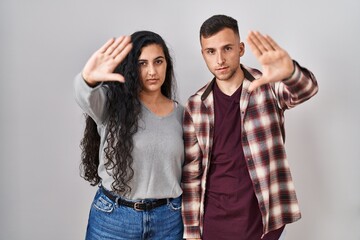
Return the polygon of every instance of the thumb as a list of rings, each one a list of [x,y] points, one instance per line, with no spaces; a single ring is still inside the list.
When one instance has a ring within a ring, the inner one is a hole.
[[[252,82],[249,87],[248,90],[248,92],[252,92],[253,91],[265,83],[260,79],[259,79],[252,81]]]
[[[125,78],[120,74],[114,73],[110,73],[112,74],[108,74],[106,78],[110,80],[108,81],[118,81],[123,83],[125,82]]]

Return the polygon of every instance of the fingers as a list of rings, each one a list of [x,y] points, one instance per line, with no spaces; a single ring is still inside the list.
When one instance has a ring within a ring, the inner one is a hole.
[[[100,54],[101,53],[105,53],[105,52],[109,47],[109,46],[113,44],[115,40],[116,39],[112,38],[110,39],[98,50]]]
[[[131,37],[129,36],[120,36],[118,39],[112,38],[105,43],[99,50],[99,53],[103,54],[114,59],[116,58],[131,41]]]
[[[121,51],[119,51],[119,52],[114,59],[118,62],[122,62],[127,55],[128,55],[131,50],[133,45],[131,44],[133,43],[129,42],[125,44],[125,45],[121,47]]]
[[[268,51],[273,51],[277,49],[278,47],[274,40],[272,40],[269,36],[265,36],[260,33],[256,31],[250,31],[247,38],[248,44],[249,44],[251,49],[255,56],[259,56],[263,54]]]
[[[267,40],[274,50],[279,50],[282,48],[268,35],[265,36]]]
[[[107,79],[112,79],[108,81],[118,81],[123,83],[125,82],[125,78],[121,75],[116,73],[110,73],[112,74],[108,74]]]
[[[117,58],[118,55],[121,54],[128,45],[131,44],[131,37],[129,36],[124,36],[126,37],[121,37],[117,39],[118,40],[113,43],[116,45],[110,54],[114,59]],[[124,55],[126,56],[128,53],[128,52]]]
[[[118,45],[123,41],[125,37],[124,36],[120,36],[120,37],[116,39],[114,38],[110,39],[110,44],[106,44],[103,46],[107,46],[106,49],[105,47],[101,53],[108,55],[111,55]]]
[[[256,38],[255,40],[254,35],[251,31],[247,37],[247,41],[249,45],[251,50],[255,56],[255,57],[259,57],[262,54],[260,49],[258,47],[257,43],[255,42]]]
[[[293,63],[290,57],[285,50],[282,49],[270,36],[264,35],[256,31],[250,31],[247,40],[252,51],[262,67],[262,71],[263,73],[262,77],[257,80],[253,81],[249,87],[248,91],[251,92],[262,85],[273,82],[278,82],[290,75],[293,70]]]

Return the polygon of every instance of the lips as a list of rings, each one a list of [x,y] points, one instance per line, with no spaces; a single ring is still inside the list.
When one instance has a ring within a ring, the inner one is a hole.
[[[158,79],[147,79],[146,81],[151,84],[156,83],[160,80]]]
[[[221,71],[225,71],[230,67],[219,67],[221,68],[217,68],[216,71],[223,72]]]

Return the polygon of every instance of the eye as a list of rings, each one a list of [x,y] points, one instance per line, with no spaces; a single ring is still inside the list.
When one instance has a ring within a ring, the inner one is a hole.
[[[160,65],[164,62],[162,59],[159,59],[155,61],[155,64]]]
[[[225,46],[225,51],[231,51],[232,49],[232,47],[228,46],[226,48]]]
[[[216,52],[212,49],[209,49],[205,52],[209,55],[212,55]]]
[[[139,61],[138,64],[140,67],[143,67],[147,65],[147,62],[143,61]]]

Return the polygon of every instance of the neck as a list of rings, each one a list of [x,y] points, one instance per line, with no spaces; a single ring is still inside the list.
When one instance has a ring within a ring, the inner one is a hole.
[[[216,79],[216,82],[220,90],[225,94],[229,96],[231,96],[241,85],[244,79],[244,73],[240,67],[239,68],[237,72],[229,79],[225,80],[222,80]]]
[[[162,101],[164,97],[161,91],[155,92],[149,92],[141,91],[139,95],[140,99],[143,103],[150,104],[156,104]]]

